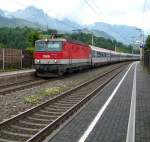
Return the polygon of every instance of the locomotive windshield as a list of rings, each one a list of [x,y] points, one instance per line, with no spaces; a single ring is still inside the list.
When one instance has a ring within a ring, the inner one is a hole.
[[[47,47],[48,51],[61,51],[61,45],[62,47],[61,42],[55,41],[51,41],[49,42],[48,43]]]
[[[36,51],[46,51],[46,42],[42,41],[38,42],[35,43]]]
[[[49,42],[43,41],[39,41],[35,43],[36,51],[61,51],[62,47],[62,42],[60,41],[47,41]]]

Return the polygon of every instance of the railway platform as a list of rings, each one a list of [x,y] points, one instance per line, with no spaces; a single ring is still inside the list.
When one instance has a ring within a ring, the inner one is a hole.
[[[35,72],[35,70],[33,69],[30,69],[26,70],[22,70],[7,72],[1,72],[0,75],[0,84],[5,83],[15,82],[23,79],[27,79],[33,77]]]
[[[35,70],[33,69],[29,69],[25,70],[20,70],[16,71],[4,72],[0,72],[0,77],[9,76],[13,75],[26,73],[35,72]]]
[[[149,142],[150,140],[150,97],[150,73],[144,69],[140,62],[135,62],[129,66],[122,72],[118,75],[101,91],[90,101],[80,110],[73,116],[62,126],[51,135],[47,137],[45,141],[52,142]]]

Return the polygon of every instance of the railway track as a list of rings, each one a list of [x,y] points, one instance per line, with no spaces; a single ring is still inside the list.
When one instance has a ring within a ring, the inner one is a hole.
[[[37,78],[32,77],[30,78],[18,79],[18,80],[11,82],[4,83],[0,83],[0,95],[4,95],[8,93],[10,93],[14,91],[17,91],[32,87],[40,84],[47,83],[49,80]],[[57,79],[51,78],[50,81],[56,80]],[[58,79],[61,79],[65,78],[64,76],[62,77]],[[116,65],[111,66],[114,67],[116,67]],[[71,76],[71,74],[70,74],[66,76]]]
[[[52,99],[40,105],[20,114],[4,122],[0,123],[0,142],[40,142],[49,134],[58,127],[67,119],[79,109],[90,99],[98,92],[111,80],[117,75],[124,69],[126,65],[121,65],[121,66],[113,68],[113,69],[100,75],[100,76],[95,78],[80,85],[68,91],[63,93]]]
[[[37,85],[41,84],[42,83],[46,83],[46,80],[42,79],[38,79],[34,78],[35,79],[30,79],[26,80],[18,81],[10,83],[0,84],[0,95],[5,95],[6,93],[10,93],[11,92],[20,90],[31,87]]]

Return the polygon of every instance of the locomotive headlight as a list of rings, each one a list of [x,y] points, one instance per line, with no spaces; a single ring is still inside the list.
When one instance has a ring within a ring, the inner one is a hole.
[[[40,63],[40,60],[37,60],[37,63]]]
[[[57,60],[54,60],[55,63],[57,63]]]

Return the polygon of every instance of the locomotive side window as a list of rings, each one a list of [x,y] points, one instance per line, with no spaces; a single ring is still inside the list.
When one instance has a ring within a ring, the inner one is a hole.
[[[55,41],[51,41],[50,43],[49,41],[47,47],[48,51],[61,51],[62,49],[62,42]]]

